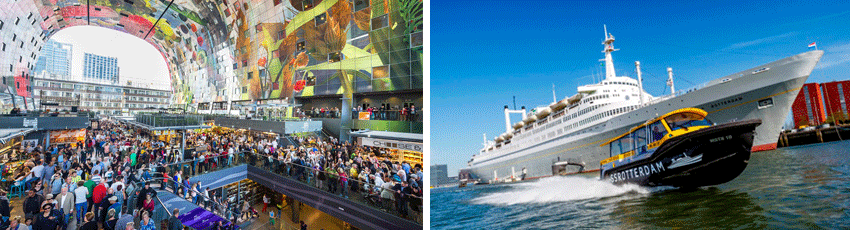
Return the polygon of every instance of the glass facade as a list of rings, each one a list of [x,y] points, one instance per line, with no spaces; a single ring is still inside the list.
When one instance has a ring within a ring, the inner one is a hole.
[[[42,48],[40,55],[36,62],[33,74],[38,74],[45,72],[52,74],[64,76],[69,76],[71,70],[70,65],[71,65],[73,45],[69,44],[61,43],[50,40],[48,40]]]
[[[83,71],[83,75],[84,79],[89,80],[94,80],[97,82],[105,82],[117,83],[119,79],[119,69],[117,63],[117,58],[103,56],[87,53],[84,54]]]

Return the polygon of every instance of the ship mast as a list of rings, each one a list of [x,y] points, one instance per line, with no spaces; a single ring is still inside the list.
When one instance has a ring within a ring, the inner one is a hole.
[[[667,85],[670,86],[671,94],[671,95],[675,95],[675,90],[674,86],[673,77],[672,68],[670,67],[667,68],[668,76]]]
[[[619,50],[618,49],[614,49],[613,44],[615,40],[613,35],[607,33],[607,27],[608,26],[604,25],[605,39],[603,43],[605,47],[603,51],[605,54],[604,62],[605,60],[605,70],[606,72],[605,79],[608,80],[614,77],[616,77],[611,52]]]
[[[639,61],[635,61],[636,69],[639,91],[639,98],[640,106],[643,106],[644,100],[643,96],[642,79],[642,75],[640,67],[640,63]]]

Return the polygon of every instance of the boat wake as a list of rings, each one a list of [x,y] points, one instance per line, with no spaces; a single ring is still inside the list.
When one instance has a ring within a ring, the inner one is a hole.
[[[548,177],[533,182],[513,184],[507,186],[501,191],[484,195],[471,201],[476,204],[502,205],[529,204],[559,202],[602,198],[618,196],[625,194],[647,194],[653,192],[645,188],[633,184],[615,185],[606,181],[601,181],[596,178],[578,177]]]

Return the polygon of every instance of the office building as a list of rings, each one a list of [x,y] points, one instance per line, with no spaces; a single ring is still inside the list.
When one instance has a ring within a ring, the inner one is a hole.
[[[113,84],[118,83],[119,69],[117,63],[117,58],[103,56],[87,53],[84,54],[83,71],[83,76],[85,80],[101,83]]]
[[[44,72],[63,76],[67,76],[71,74],[71,65],[73,45],[69,44],[56,42],[50,39],[42,48],[41,54],[38,58],[34,70],[34,74],[38,74]]]

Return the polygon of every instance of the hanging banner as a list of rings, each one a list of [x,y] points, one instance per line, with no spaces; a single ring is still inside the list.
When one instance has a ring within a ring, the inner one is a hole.
[[[86,131],[85,129],[80,129],[78,130],[72,130],[50,131],[50,137],[49,141],[51,144],[74,143],[80,141],[85,141]]]
[[[401,141],[390,140],[362,137],[360,141],[361,141],[362,145],[366,146],[370,146],[387,148],[412,151],[421,152],[423,151],[423,147],[422,143],[418,143]]]

